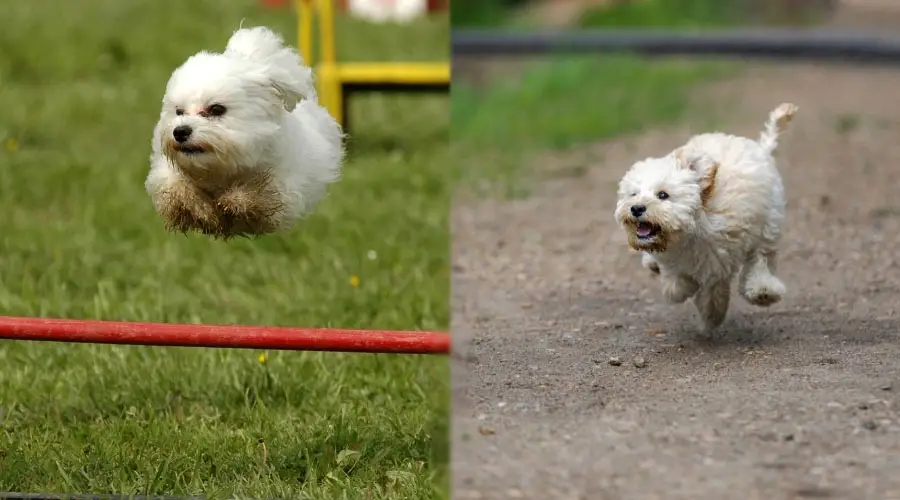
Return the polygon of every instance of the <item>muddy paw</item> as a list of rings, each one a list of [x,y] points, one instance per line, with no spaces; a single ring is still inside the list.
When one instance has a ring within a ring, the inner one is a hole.
[[[279,216],[282,210],[282,203],[278,194],[261,186],[249,184],[240,184],[231,187],[216,199],[216,203],[224,216],[227,236],[264,234],[275,231],[278,226]]]
[[[761,307],[767,307],[773,305],[781,300],[781,296],[767,289],[763,289],[752,294],[748,294],[747,301],[753,305]]]
[[[784,285],[779,282],[774,282],[769,284],[753,287],[748,287],[743,294],[744,298],[751,304],[760,307],[768,307],[780,301],[784,295],[785,289]]]
[[[186,233],[193,231],[198,231],[205,234],[215,234],[221,226],[221,221],[215,206],[209,198],[185,185],[177,184],[155,193],[154,200],[155,207],[158,213],[163,219],[166,229],[170,231]]]

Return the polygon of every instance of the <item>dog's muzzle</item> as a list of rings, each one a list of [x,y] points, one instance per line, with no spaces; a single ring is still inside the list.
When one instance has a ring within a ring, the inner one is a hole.
[[[640,240],[648,240],[653,238],[661,232],[661,227],[658,225],[642,219],[642,216],[646,213],[647,209],[646,205],[640,204],[630,205],[629,210],[631,217],[630,224],[633,228],[636,237]]]
[[[651,239],[658,235],[661,231],[661,227],[655,224],[649,222],[643,221],[636,221],[634,228],[635,234],[638,239],[645,240]]]

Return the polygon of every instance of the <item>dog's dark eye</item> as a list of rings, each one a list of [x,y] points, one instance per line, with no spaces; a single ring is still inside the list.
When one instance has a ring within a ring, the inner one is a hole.
[[[177,109],[176,107],[175,113],[177,116],[181,116],[185,113],[184,112],[182,109]]]
[[[657,198],[661,200],[665,200],[669,198],[669,194],[665,191],[659,191],[657,194]]]
[[[227,112],[227,108],[225,106],[218,104],[212,104],[208,109],[208,114],[211,116],[222,116]]]

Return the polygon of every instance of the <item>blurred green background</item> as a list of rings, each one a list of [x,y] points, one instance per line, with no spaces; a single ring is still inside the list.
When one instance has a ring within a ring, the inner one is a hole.
[[[814,22],[834,6],[835,0],[563,0],[454,0],[451,5],[453,27],[480,27],[513,26],[523,23],[523,13],[528,11],[547,12],[542,8],[556,3],[562,9],[577,12],[570,25],[580,27],[614,27],[695,28],[733,26],[751,24],[793,24]],[[536,19],[524,24],[539,25],[542,20]]]
[[[528,167],[537,152],[568,148],[683,120],[692,112],[694,120],[702,119],[714,125],[715,115],[697,116],[691,106],[691,96],[697,85],[739,74],[742,66],[739,59],[648,58],[623,54],[600,53],[513,57],[468,55],[455,57],[451,112],[452,147],[469,158],[463,162],[464,187],[498,187],[507,196],[526,196],[534,171]],[[724,29],[749,25],[807,26],[828,19],[834,0],[483,0],[456,0],[452,5],[453,29],[470,28],[508,30],[619,28],[665,28],[685,30]]]

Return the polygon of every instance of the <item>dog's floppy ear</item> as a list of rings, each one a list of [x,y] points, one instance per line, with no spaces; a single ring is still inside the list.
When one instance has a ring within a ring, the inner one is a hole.
[[[226,47],[225,54],[254,62],[261,65],[271,87],[281,100],[286,111],[292,111],[302,98],[316,100],[312,71],[294,49],[284,46],[282,38],[270,29],[263,27],[238,29],[230,38]]]
[[[317,100],[313,79],[312,70],[308,67],[297,65],[286,65],[282,67],[267,67],[266,76],[270,86],[281,101],[286,111],[292,112],[301,99]]]
[[[287,79],[274,78],[269,81],[271,86],[281,100],[286,111],[292,112],[301,99],[316,99],[315,90],[305,85],[299,85],[294,81]]]
[[[675,158],[680,168],[691,170],[698,174],[701,193],[701,200],[704,207],[706,206],[714,191],[717,172],[720,165],[706,154],[699,150],[682,147],[675,151]]]

